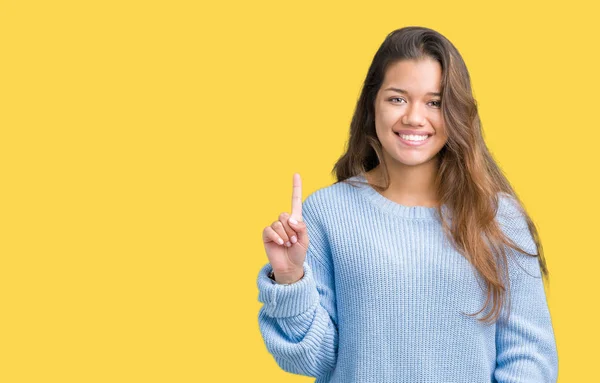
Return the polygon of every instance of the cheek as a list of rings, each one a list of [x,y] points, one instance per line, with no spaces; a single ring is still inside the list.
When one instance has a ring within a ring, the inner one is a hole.
[[[378,130],[388,130],[394,125],[399,123],[401,116],[398,112],[390,111],[386,111],[384,110],[376,115],[376,125]]]
[[[435,128],[436,131],[440,136],[447,137],[445,124],[441,116],[437,116],[439,117],[432,120],[432,124]]]
[[[446,145],[448,141],[448,137],[446,131],[444,130],[440,131],[442,132],[438,132],[439,136],[439,147],[441,148]]]

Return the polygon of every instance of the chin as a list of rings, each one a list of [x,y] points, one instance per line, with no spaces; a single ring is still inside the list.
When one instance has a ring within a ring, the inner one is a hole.
[[[429,153],[412,153],[405,155],[408,153],[400,153],[396,152],[391,155],[388,151],[388,157],[395,163],[407,166],[417,166],[425,164],[436,160],[437,152],[433,154]]]
[[[423,160],[396,160],[396,162],[405,166],[416,166],[423,165],[432,161],[434,159],[432,158],[433,159]]]

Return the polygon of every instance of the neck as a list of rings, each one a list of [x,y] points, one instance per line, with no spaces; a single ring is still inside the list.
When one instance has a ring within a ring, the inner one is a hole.
[[[437,197],[435,187],[435,180],[437,173],[438,161],[437,157],[426,163],[414,166],[409,166],[388,160],[388,173],[390,181],[389,188],[381,193],[385,196],[401,204],[409,206],[423,206],[432,207],[437,204]],[[367,179],[371,184],[375,183],[379,185],[384,185],[381,165],[379,165],[367,173]]]

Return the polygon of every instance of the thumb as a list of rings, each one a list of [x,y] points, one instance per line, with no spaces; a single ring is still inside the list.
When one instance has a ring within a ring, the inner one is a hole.
[[[297,221],[294,217],[289,217],[288,222],[291,228],[297,233],[298,239],[298,240],[303,246],[308,247],[308,241],[309,241],[308,237],[307,228],[305,222],[301,220]]]

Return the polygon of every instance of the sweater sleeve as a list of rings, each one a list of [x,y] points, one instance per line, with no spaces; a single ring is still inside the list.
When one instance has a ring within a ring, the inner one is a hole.
[[[534,382],[539,383],[555,383],[558,375],[558,357],[553,328],[542,278],[539,257],[533,257],[508,247],[507,251],[510,288],[510,297],[507,296],[507,304],[510,304],[510,313],[503,312],[496,324],[496,367],[494,373],[495,382],[500,383]],[[500,220],[503,231],[518,245],[524,250],[533,254],[537,253],[536,245],[524,218],[515,207],[506,208]]]
[[[312,377],[318,377],[328,374],[334,369],[337,357],[338,333],[334,283],[331,256],[325,231],[317,220],[313,199],[309,195],[303,204],[303,218],[306,224],[309,237],[309,245],[304,265],[304,276],[298,281],[288,285],[279,284],[267,277],[272,268],[269,262],[261,268],[257,281],[259,292],[258,300],[263,304],[258,315],[259,327],[267,349],[273,356],[278,365],[285,371]]]

